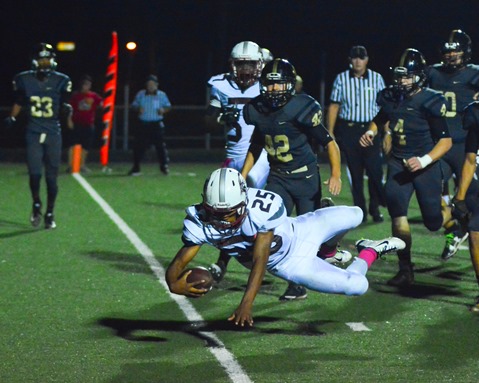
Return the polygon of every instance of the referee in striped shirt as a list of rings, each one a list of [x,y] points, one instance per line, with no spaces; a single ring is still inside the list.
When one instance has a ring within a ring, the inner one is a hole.
[[[328,113],[328,125],[330,134],[335,138],[346,160],[354,205],[360,207],[364,213],[363,223],[367,222],[368,212],[372,217],[374,222],[382,222],[384,218],[379,209],[379,205],[385,206],[385,196],[382,181],[382,158],[380,137],[376,136],[374,146],[366,148],[360,146],[359,139],[368,129],[370,123],[379,111],[379,107],[376,103],[376,97],[378,92],[385,88],[384,80],[380,74],[367,68],[368,56],[365,46],[352,46],[349,56],[350,69],[340,73],[336,76],[333,86]],[[364,170],[368,176],[368,185],[370,198],[368,210],[366,207],[366,200],[363,187]]]

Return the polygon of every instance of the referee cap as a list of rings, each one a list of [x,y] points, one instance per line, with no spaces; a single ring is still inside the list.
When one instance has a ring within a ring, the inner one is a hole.
[[[156,75],[152,75],[152,74],[148,76],[146,80],[146,82],[151,81],[152,81],[158,84],[158,79]]]
[[[368,57],[367,51],[365,47],[363,46],[357,45],[359,46],[353,46],[350,51],[349,56],[351,59],[355,58],[359,58],[363,59],[367,57]]]

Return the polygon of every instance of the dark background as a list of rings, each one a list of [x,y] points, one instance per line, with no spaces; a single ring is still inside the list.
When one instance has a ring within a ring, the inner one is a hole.
[[[387,82],[389,78],[389,67],[396,65],[403,50],[411,46],[422,51],[429,64],[440,60],[438,49],[452,29],[461,28],[470,35],[473,41],[473,62],[479,62],[474,42],[479,42],[479,0],[437,1],[384,0],[380,1],[311,1],[307,0],[285,1],[178,0],[86,1],[54,1],[34,2],[12,1],[0,6],[2,18],[2,60],[0,105],[9,106],[12,102],[11,79],[17,72],[29,69],[31,48],[38,42],[75,41],[75,52],[58,52],[58,70],[68,74],[75,83],[83,73],[89,73],[94,79],[94,90],[102,92],[112,30],[118,31],[119,41],[119,78],[117,103],[123,104],[123,91],[131,64],[130,101],[136,91],[142,87],[147,74],[156,73],[160,79],[160,88],[165,90],[174,105],[205,105],[205,84],[210,76],[228,70],[227,62],[230,50],[238,41],[251,40],[271,50],[275,56],[289,59],[304,79],[306,91],[316,98],[321,98],[320,83],[324,78],[326,105],[335,74],[347,68],[347,55],[351,45],[360,44],[367,46],[370,58],[370,68],[382,72]],[[132,57],[124,46],[128,40],[136,41],[139,47]]]

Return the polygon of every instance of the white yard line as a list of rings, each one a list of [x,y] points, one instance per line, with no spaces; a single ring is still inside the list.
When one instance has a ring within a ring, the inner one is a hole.
[[[367,327],[363,322],[346,322],[348,323],[344,323],[353,331],[373,331]]]
[[[73,176],[107,215],[125,235],[131,243],[138,251],[144,259],[164,289],[176,303],[189,321],[205,321],[202,317],[196,310],[186,297],[170,293],[165,278],[165,270],[162,266],[156,259],[152,251],[126,223],[111,207],[80,174],[76,173]],[[209,343],[215,345],[207,348],[219,362],[226,372],[231,381],[235,383],[250,383],[252,381],[242,368],[232,353],[228,351],[222,341],[212,332],[208,332],[200,331],[199,333],[210,341]]]

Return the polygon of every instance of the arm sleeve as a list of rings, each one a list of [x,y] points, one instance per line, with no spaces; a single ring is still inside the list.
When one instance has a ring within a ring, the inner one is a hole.
[[[443,138],[449,138],[450,136],[449,130],[445,118],[436,116],[429,116],[427,119],[428,122],[431,130],[432,135],[435,139],[437,141]]]
[[[381,127],[385,125],[389,120],[389,118],[382,108],[381,108],[376,116],[374,117],[373,122],[379,127]]]
[[[67,78],[62,88],[61,93],[61,100],[60,98],[61,103],[68,103],[72,93],[72,83],[70,79],[68,78]]]
[[[474,109],[474,105],[469,105],[471,106],[466,107],[463,119],[463,126],[466,131],[467,129],[467,136],[465,146],[465,153],[477,153],[479,148],[478,137],[479,121],[475,118]]]
[[[309,130],[310,133],[313,138],[324,147],[326,147],[333,139],[330,135],[328,131],[324,126],[325,125],[321,124],[320,125],[313,128]]]
[[[250,140],[250,145],[248,151],[251,152],[254,158],[255,162],[255,164],[261,154],[263,147],[264,149],[265,143],[264,137],[259,131],[259,129],[254,129],[253,133]]]
[[[16,77],[13,81],[14,103],[15,103],[22,106],[26,104],[26,95],[24,85],[22,80]]]

